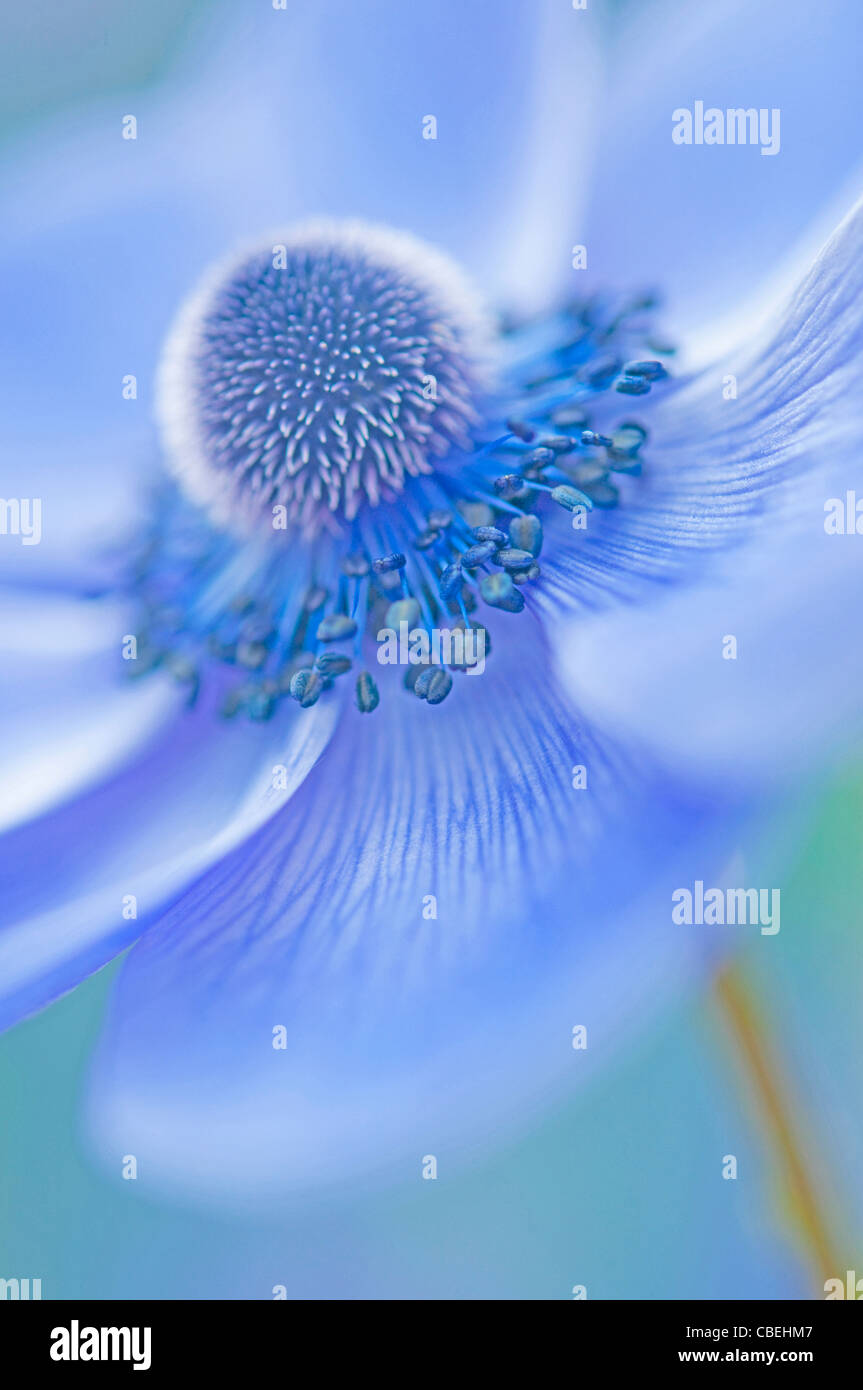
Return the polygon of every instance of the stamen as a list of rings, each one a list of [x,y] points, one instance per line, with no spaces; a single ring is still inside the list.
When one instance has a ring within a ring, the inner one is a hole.
[[[495,548],[505,544],[507,539],[507,534],[498,528],[493,526],[480,526],[475,528],[473,533],[475,538],[478,542],[490,542]]]
[[[128,578],[141,603],[137,674],[162,669],[195,701],[207,682],[217,681],[224,715],[270,719],[289,700],[308,710],[353,671],[356,709],[369,714],[381,704],[374,647],[380,628],[418,633],[482,634],[484,657],[492,651],[488,628],[471,615],[485,608],[516,615],[527,607],[525,591],[542,580],[538,557],[544,547],[578,543],[576,530],[560,524],[558,508],[571,513],[617,507],[622,495],[611,474],[638,476],[647,432],[637,420],[613,421],[614,393],[644,395],[668,375],[662,363],[637,353],[659,350],[638,325],[639,302],[573,304],[550,319],[509,327],[495,393],[482,396],[470,331],[479,317],[453,299],[454,281],[435,299],[435,286],[402,259],[388,269],[376,259],[383,243],[364,244],[356,228],[346,240],[331,230],[318,246],[305,235],[288,239],[287,280],[278,280],[262,253],[235,263],[197,302],[196,334],[185,338],[186,361],[178,379],[192,392],[189,416],[198,431],[189,469],[173,460],[186,485],[200,466],[209,470],[208,512],[217,516],[216,494],[244,517],[265,515],[265,535],[238,538],[171,491],[157,499],[152,523]],[[404,670],[403,686],[433,708],[447,699],[469,664],[459,644],[442,665],[438,653]],[[417,370],[444,355],[444,400],[418,402]],[[289,511],[284,528],[272,525],[267,509],[278,498]],[[211,354],[189,379],[192,345]],[[189,435],[168,430],[170,447],[190,446]],[[519,627],[501,620],[513,641]]]
[[[533,561],[533,557],[530,551],[513,548],[503,548],[498,551],[495,557],[495,562],[507,570],[518,572],[530,567]]]
[[[316,633],[316,640],[320,642],[327,642],[348,639],[356,633],[358,625],[355,619],[344,614],[333,614],[323,619],[318,626]]]
[[[651,382],[661,380],[668,375],[667,370],[661,362],[654,360],[629,362],[624,368],[624,375],[628,377],[640,377]]]
[[[406,560],[405,554],[395,553],[376,559],[372,562],[372,568],[374,573],[379,576],[405,568]]]
[[[574,511],[583,507],[592,508],[593,502],[588,495],[576,488],[565,485],[559,485],[553,488],[548,489],[553,501],[567,510]]]
[[[461,564],[463,568],[470,569],[478,568],[494,555],[500,546],[492,541],[486,541],[469,547],[461,556]]]
[[[369,672],[363,671],[358,678],[356,685],[356,701],[358,709],[363,713],[373,712],[378,706],[380,698],[377,685]]]
[[[463,584],[465,579],[460,563],[456,562],[445,567],[440,576],[439,583],[439,590],[442,597],[448,599],[453,598]]]
[[[539,555],[542,545],[542,524],[538,516],[526,514],[511,520],[509,527],[509,538],[513,546],[529,553],[535,557]]]
[[[523,596],[514,586],[512,577],[507,573],[496,573],[485,577],[481,582],[480,589],[484,600],[493,607],[512,612],[519,612],[523,609],[525,601]]]
[[[452,689],[452,678],[447,670],[441,667],[429,665],[421,669],[413,685],[414,693],[420,698],[427,701],[432,706],[442,703]]]
[[[315,662],[315,669],[324,678],[334,678],[349,671],[352,666],[351,658],[337,652],[325,652],[317,656]]]
[[[315,704],[324,688],[324,681],[322,676],[313,669],[302,669],[293,676],[290,683],[290,695],[304,708],[308,708]]]

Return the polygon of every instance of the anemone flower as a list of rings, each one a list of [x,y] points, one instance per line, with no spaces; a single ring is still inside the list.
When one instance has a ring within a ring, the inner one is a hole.
[[[741,28],[735,3],[697,20],[656,9],[631,47],[607,59],[595,17],[560,4],[405,6],[384,1],[261,12],[203,34],[189,62],[158,88],[52,129],[16,157],[4,234],[14,431],[8,503],[40,503],[41,535],[3,536],[6,772],[1,1014],[5,1026],[42,1007],[129,946],[94,1069],[87,1113],[95,1151],[110,1168],[131,1153],[151,1178],[224,1199],[444,1160],[531,1112],[605,1059],[637,1018],[730,941],[724,930],[680,928],[670,914],[673,887],[720,872],[759,810],[806,760],[839,747],[861,702],[836,674],[860,658],[859,615],[837,609],[842,586],[856,586],[853,546],[824,531],[824,503],[853,489],[860,443],[861,212],[852,212],[757,328],[752,297],[779,253],[805,232],[800,185],[828,199],[849,172],[853,141],[808,150],[795,117],[814,92],[826,129],[848,93],[853,45],[826,46],[811,5],[780,9],[811,36],[804,91],[790,52],[773,54],[768,97],[728,92],[728,103],[782,108],[782,158],[765,161],[757,148],[685,149],[671,141],[671,116],[735,58],[758,52],[777,17],[770,4]],[[721,354],[684,335],[676,360],[647,284],[664,290],[678,332],[739,296],[740,317]],[[594,167],[592,221],[581,199]]]

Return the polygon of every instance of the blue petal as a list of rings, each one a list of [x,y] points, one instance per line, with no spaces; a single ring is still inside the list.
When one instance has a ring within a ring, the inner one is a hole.
[[[619,51],[610,58],[601,145],[591,203],[591,220],[576,239],[589,245],[591,273],[601,282],[656,285],[669,294],[669,323],[676,333],[725,313],[728,304],[752,299],[813,221],[842,194],[848,203],[848,180],[859,173],[863,103],[857,57],[863,37],[863,11],[857,0],[838,0],[826,7],[806,0],[762,0],[745,7],[733,0],[696,7],[686,0],[630,7],[619,29]],[[780,109],[780,151],[764,157],[756,147],[683,146],[672,143],[672,112],[692,107],[697,99],[706,107]]]
[[[732,354],[697,375],[658,388],[632,411],[615,410],[614,423],[629,413],[647,426],[650,442],[642,447],[644,475],[619,479],[623,505],[609,513],[591,514],[586,532],[573,532],[553,516],[555,545],[543,548],[543,599],[575,610],[606,606],[609,597],[651,598],[653,581],[689,580],[708,571],[716,557],[753,538],[766,523],[789,525],[788,509],[806,519],[798,491],[802,478],[813,478],[812,486],[835,487],[848,475],[863,435],[858,375],[863,339],[863,199],[841,223],[795,291],[758,336],[747,335]],[[808,534],[817,537],[823,529],[821,508]],[[608,430],[612,420],[600,415],[600,428]]]
[[[652,418],[654,459],[645,512],[633,494],[630,511],[608,520],[608,570],[616,589],[641,603],[558,624],[559,654],[568,687],[584,707],[694,776],[721,774],[726,784],[783,780],[855,737],[859,726],[863,570],[855,553],[856,534],[828,534],[826,509],[833,499],[846,512],[848,492],[863,500],[863,417],[859,379],[863,349],[863,202],[840,225],[765,341],[751,343],[658,407]],[[602,536],[596,533],[589,544],[558,561],[553,591],[598,595]],[[657,595],[656,578],[696,580],[680,592]],[[722,642],[728,635],[737,638],[737,659],[722,659]],[[737,379],[737,400],[722,399],[727,372]]]
[[[132,755],[177,705],[177,693],[158,682],[144,682],[133,689],[128,682],[117,682],[121,633],[125,630],[120,606],[38,594],[0,591],[0,658],[5,676],[0,694],[0,764],[3,768],[4,792],[0,813],[0,829],[4,831],[95,783]]]
[[[4,913],[0,936],[0,1029],[62,994],[131,943],[204,868],[227,853],[271,815],[295,792],[329,738],[338,710],[334,700],[302,720],[299,710],[265,725],[223,724],[211,700],[204,699],[194,711],[176,710],[142,746],[127,748],[127,760],[99,785],[43,816],[7,833],[0,842]],[[274,779],[275,767],[284,768],[284,775]]]
[[[586,728],[553,685],[539,627],[525,614],[510,620],[483,676],[461,676],[449,699],[435,710],[395,689],[373,716],[347,716],[328,751],[287,809],[205,876],[136,947],[123,970],[94,1077],[91,1118],[97,1153],[113,1164],[117,1151],[134,1152],[148,1180],[240,1202],[268,1199],[275,1190],[313,1181],[358,1181],[375,1168],[415,1174],[425,1153],[449,1165],[464,1144],[519,1122],[608,1054],[637,1016],[674,988],[700,958],[704,939],[671,928],[669,895],[691,856],[709,864],[722,826],[719,797],[709,803],[641,766]],[[589,1027],[589,1052],[575,1055],[571,1030],[581,1022]],[[588,790],[572,788],[573,765],[588,766]],[[273,1046],[281,1026],[287,1046]]]
[[[39,587],[64,582],[80,585],[102,581],[106,568],[105,552],[134,526],[140,514],[142,481],[153,474],[158,455],[152,422],[154,372],[159,346],[180,298],[200,271],[200,212],[152,189],[147,170],[152,157],[121,140],[113,116],[109,136],[104,120],[77,150],[53,150],[53,158],[39,161],[12,186],[29,214],[24,223],[6,224],[0,237],[0,271],[4,283],[0,338],[5,367],[0,384],[0,399],[7,433],[3,496],[41,499],[42,541],[34,547],[0,547],[0,578]],[[137,399],[123,398],[129,376],[137,379]],[[136,160],[139,182],[129,187],[128,166]],[[117,146],[127,167],[123,178],[113,147]],[[81,204],[81,183],[92,196]]]
[[[224,148],[223,198],[232,204],[241,198],[249,235],[311,213],[359,217],[408,229],[444,247],[472,271],[486,291],[509,301],[536,299],[569,274],[568,230],[584,192],[593,147],[591,109],[598,82],[596,23],[592,13],[576,14],[556,0],[509,0],[492,8],[451,0],[408,6],[401,0],[377,0],[372,13],[348,0],[319,0],[313,5],[274,12],[266,6],[254,7],[226,35],[215,28],[221,46],[201,85],[201,96],[219,101],[205,138]],[[437,120],[436,139],[422,138],[427,116]]]
[[[28,553],[6,545],[0,552],[0,577],[41,586],[61,580],[80,584],[103,573],[102,548],[129,532],[140,513],[142,481],[153,477],[160,454],[153,423],[154,377],[161,346],[178,307],[206,266],[249,232],[248,192],[265,178],[263,169],[275,153],[275,133],[266,134],[262,96],[246,91],[248,111],[227,99],[223,64],[212,59],[207,79],[184,69],[162,88],[137,93],[130,105],[139,125],[135,141],[122,138],[122,118],[128,107],[114,99],[82,114],[70,114],[38,135],[7,150],[3,170],[9,205],[0,230],[0,277],[3,287],[0,340],[5,366],[0,386],[7,445],[4,496],[42,498],[43,540]],[[246,168],[248,153],[259,155],[262,164]],[[136,378],[136,398],[129,397],[128,377]]]
[[[605,721],[650,757],[662,759],[674,775],[710,779],[735,790],[799,786],[801,777],[858,748],[863,730],[863,587],[855,537],[807,534],[801,530],[778,541],[767,534],[737,557],[735,572],[720,582],[679,588],[645,607],[623,608],[576,627],[561,650],[565,678],[587,711]],[[822,486],[806,490],[812,528],[821,527],[825,496],[835,495],[845,504],[844,488],[827,495]],[[863,499],[863,477],[855,461],[857,495]]]

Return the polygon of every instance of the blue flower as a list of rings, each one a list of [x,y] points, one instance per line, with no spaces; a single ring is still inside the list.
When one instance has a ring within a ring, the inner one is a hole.
[[[4,549],[7,773],[0,1017],[5,1025],[42,1006],[130,945],[94,1070],[88,1118],[99,1154],[134,1153],[152,1175],[205,1192],[262,1195],[313,1179],[341,1180],[475,1144],[479,1135],[516,1124],[572,1080],[572,1028],[589,1028],[588,1073],[635,1018],[704,964],[706,941],[671,924],[670,891],[722,864],[758,807],[808,764],[843,744],[860,715],[855,683],[836,688],[861,651],[854,546],[824,532],[824,501],[854,488],[862,427],[856,377],[861,331],[863,213],[852,212],[770,314],[755,314],[751,296],[779,251],[802,233],[800,179],[827,196],[855,153],[842,135],[810,161],[792,139],[800,75],[779,52],[768,104],[783,106],[785,175],[753,150],[680,150],[669,138],[684,48],[689,83],[716,84],[720,53],[756,52],[774,6],[737,31],[735,6],[716,7],[706,48],[652,10],[650,40],[607,56],[593,17],[555,5],[406,7],[384,0],[372,40],[359,7],[334,3],[218,24],[163,92],[132,97],[139,138],[123,142],[114,110],[50,136],[17,167],[4,246],[15,326],[12,497],[42,498],[43,544]],[[407,629],[490,634],[487,668],[475,678],[458,665],[379,665],[376,634]],[[692,323],[726,304],[733,288],[742,310],[730,351],[709,356]],[[644,281],[661,285],[684,349],[670,379],[652,294],[623,292]],[[833,49],[805,78],[827,123],[846,59]],[[597,171],[593,223],[579,202],[594,149]],[[508,317],[497,333],[469,282]],[[124,681],[120,651],[131,637],[138,678]],[[590,268],[582,286],[572,247],[585,247]],[[723,663],[719,644],[731,634],[741,659]],[[135,377],[137,399],[122,399],[120,380]]]

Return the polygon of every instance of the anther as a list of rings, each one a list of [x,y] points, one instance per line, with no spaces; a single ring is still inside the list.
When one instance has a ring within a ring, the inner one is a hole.
[[[560,429],[580,429],[588,424],[588,416],[582,407],[577,405],[564,405],[552,411],[552,421]]]
[[[314,584],[306,593],[303,603],[303,607],[307,613],[312,613],[318,610],[326,601],[328,595],[326,589]]]
[[[642,395],[647,394],[650,390],[650,382],[641,376],[622,376],[615,383],[615,390],[621,393],[631,395]]]
[[[611,381],[621,370],[621,363],[619,358],[612,356],[605,356],[594,359],[583,366],[578,373],[579,380],[594,388],[600,388],[608,385]]]
[[[276,709],[277,689],[272,687],[270,683],[265,683],[250,693],[245,703],[245,707],[248,717],[256,721],[262,722],[271,718]]]
[[[524,422],[512,419],[506,420],[506,427],[509,432],[519,438],[524,442],[531,443],[535,437],[535,430],[528,424]]]
[[[592,508],[591,500],[586,494],[575,488],[565,485],[559,485],[552,490],[550,495],[555,502],[570,512],[582,507]]]
[[[378,688],[373,678],[369,672],[364,671],[358,677],[356,684],[356,704],[361,713],[373,712],[377,708],[380,698]]]
[[[624,376],[641,377],[650,381],[656,381],[664,379],[668,374],[666,369],[661,362],[654,360],[633,361],[624,366]]]
[[[434,665],[427,665],[421,670],[414,683],[413,688],[416,695],[431,705],[440,704],[446,697],[452,688],[452,677],[445,668]]]
[[[471,528],[494,525],[495,520],[495,512],[486,502],[478,501],[460,501],[459,506],[459,511],[466,524]]]
[[[524,597],[515,587],[511,576],[507,573],[496,572],[483,578],[480,587],[483,598],[493,607],[512,612],[520,612],[524,606]]]
[[[369,573],[369,561],[365,555],[356,553],[348,553],[342,557],[341,564],[341,568],[344,574],[350,577],[355,577],[359,578],[363,577]]]
[[[543,467],[554,463],[556,455],[556,451],[545,441],[543,445],[534,449],[523,456],[521,461],[523,466],[532,467],[536,466]]]
[[[647,433],[645,429],[636,423],[626,422],[611,434],[612,444],[608,454],[610,460],[616,462],[630,462],[635,459],[638,452],[647,437]]]
[[[469,569],[474,569],[486,562],[491,557],[495,555],[499,547],[492,540],[476,544],[470,547],[461,554],[460,559],[461,567]]]
[[[533,564],[528,569],[512,573],[513,582],[517,585],[521,585],[530,582],[535,581],[540,575],[541,572],[539,564]]]
[[[522,493],[525,487],[525,479],[517,474],[508,474],[495,479],[493,484],[496,494],[504,500],[510,500]]]
[[[299,703],[302,708],[308,708],[316,703],[324,689],[324,682],[322,676],[317,672],[311,669],[304,669],[295,673],[290,682],[290,694]]]
[[[386,556],[375,559],[372,563],[372,569],[376,575],[380,575],[392,572],[403,568],[406,564],[406,556],[402,553],[393,553]]]
[[[328,678],[333,678],[345,673],[351,669],[352,663],[350,657],[334,652],[326,652],[320,654],[315,660],[315,667],[319,674]]]
[[[341,614],[333,614],[325,617],[318,626],[316,633],[316,640],[322,642],[339,641],[353,636],[357,630],[357,622],[351,617]]]
[[[439,587],[441,595],[445,600],[454,597],[464,583],[465,577],[458,562],[446,566],[442,572],[439,581]]]
[[[414,597],[408,597],[393,602],[388,608],[385,620],[385,626],[396,629],[402,621],[406,622],[410,628],[414,627],[419,621],[421,614],[420,604]]]
[[[605,480],[600,480],[590,486],[589,496],[595,506],[605,509],[612,508],[618,505],[619,499],[619,489]]]
[[[530,567],[533,560],[533,554],[528,550],[512,548],[499,549],[495,556],[495,562],[507,570],[514,571],[521,571]]]
[[[575,448],[577,444],[577,440],[573,437],[569,435],[556,435],[554,436],[544,436],[542,442],[542,448],[534,451],[535,454],[540,453],[544,450],[551,451],[554,456],[569,452]]]
[[[496,546],[506,545],[507,537],[506,533],[499,528],[494,526],[479,526],[474,528],[473,533],[475,539],[479,542],[489,542]]]
[[[534,514],[525,514],[520,516],[512,518],[509,525],[509,538],[513,547],[529,552],[534,556],[539,555],[541,549],[543,533],[541,520]]]

